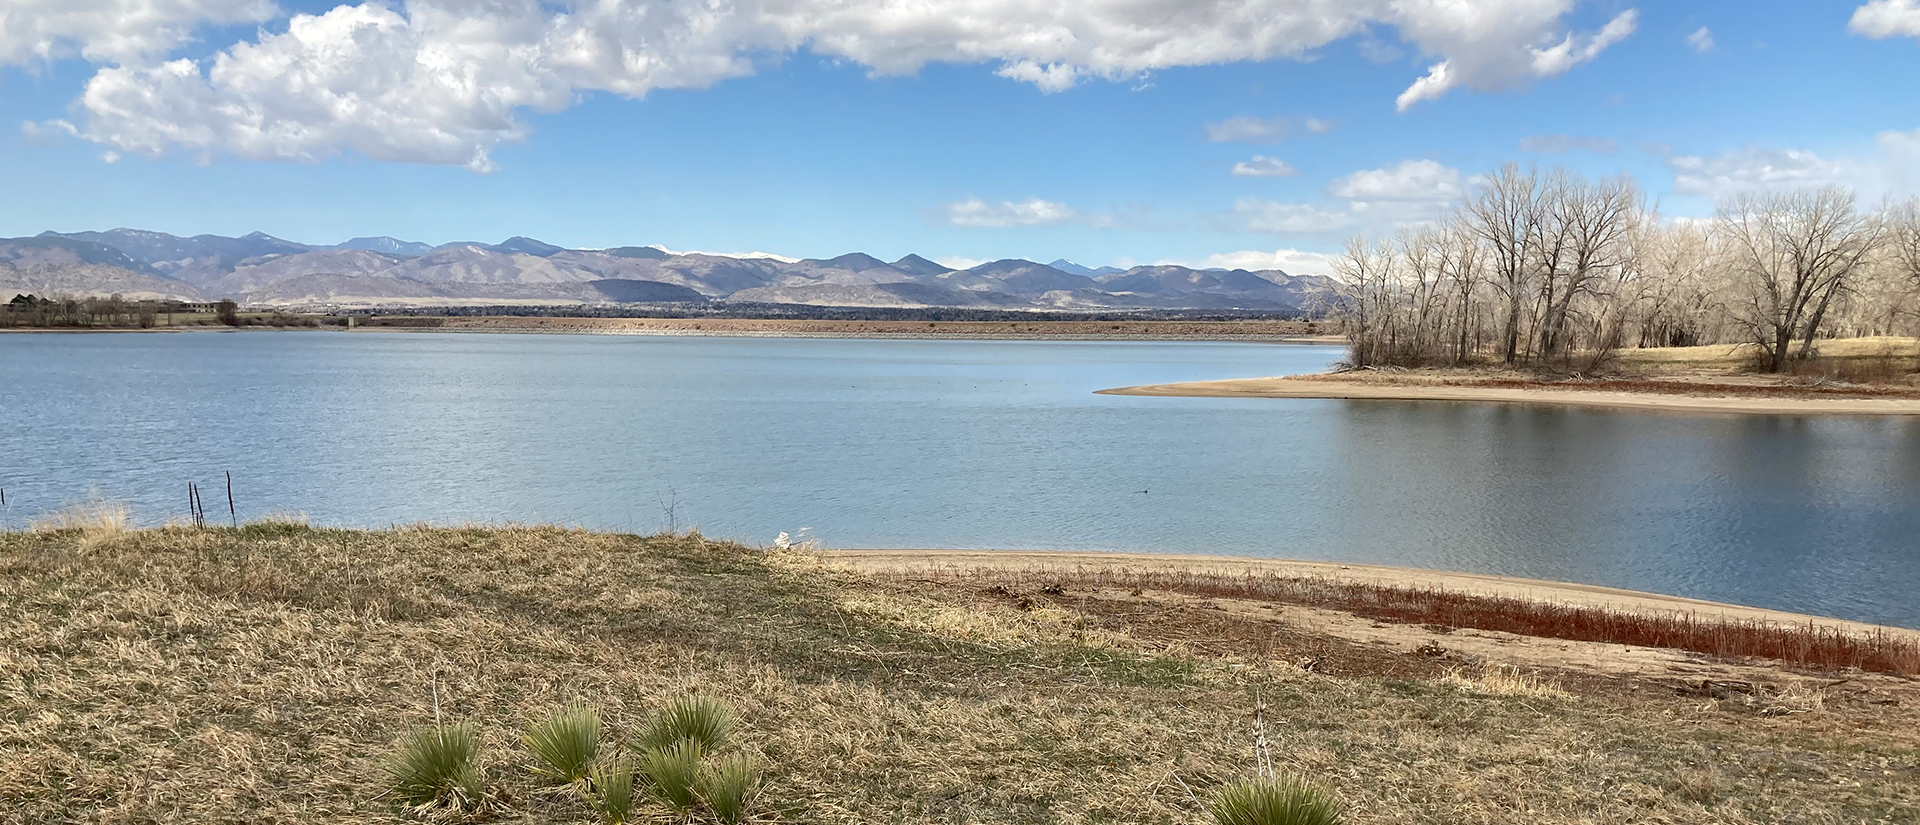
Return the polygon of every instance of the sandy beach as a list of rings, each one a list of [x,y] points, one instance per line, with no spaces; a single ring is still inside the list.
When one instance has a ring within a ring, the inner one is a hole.
[[[1249,574],[1342,581],[1407,588],[1432,588],[1460,593],[1518,598],[1583,607],[1603,607],[1613,611],[1688,614],[1701,618],[1824,626],[1851,633],[1883,632],[1920,639],[1920,631],[1803,614],[1608,587],[1503,576],[1375,565],[1203,555],[1045,551],[853,549],[818,551],[825,562],[858,571],[896,573],[972,570],[1075,571],[1117,570],[1238,575]]]
[[[1697,394],[1563,388],[1559,386],[1521,387],[1492,387],[1351,381],[1294,377],[1271,377],[1139,386],[1101,390],[1099,394],[1147,396],[1485,402],[1630,409],[1689,414],[1860,415],[1893,416],[1920,415],[1920,398],[1909,396],[1879,397],[1837,397],[1813,395],[1716,394],[1712,385],[1701,385]]]

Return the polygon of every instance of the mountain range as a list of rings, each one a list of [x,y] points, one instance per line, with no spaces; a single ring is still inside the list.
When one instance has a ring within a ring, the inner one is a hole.
[[[237,238],[212,235],[185,237],[140,230],[116,229],[102,232],[54,233],[0,240],[0,296],[22,293],[198,301],[228,298],[250,306],[312,309],[476,305],[556,305],[724,301],[868,307],[965,307],[1072,310],[1125,308],[1292,311],[1312,308],[1327,298],[1335,283],[1323,276],[1295,276],[1279,270],[1196,269],[1171,265],[1088,268],[1063,259],[1047,264],[1009,258],[958,270],[914,254],[889,262],[858,252],[827,259],[794,260],[760,254],[736,256],[673,252],[656,246],[570,249],[519,236],[498,243],[456,242],[436,246],[388,237],[361,237],[327,247],[297,243],[257,232]]]

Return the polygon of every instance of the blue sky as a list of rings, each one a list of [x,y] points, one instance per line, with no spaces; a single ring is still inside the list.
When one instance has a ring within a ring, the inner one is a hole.
[[[127,226],[185,234],[259,231],[315,244],[375,233],[432,242],[526,235],[577,248],[650,243],[676,249],[828,256],[859,249],[888,259],[912,252],[950,261],[1066,257],[1090,265],[1165,262],[1275,266],[1315,272],[1345,238],[1428,219],[1471,187],[1473,177],[1508,161],[1564,164],[1595,175],[1630,172],[1670,215],[1708,215],[1715,196],[1751,186],[1852,185],[1868,199],[1915,194],[1920,170],[1920,4],[1909,0],[1645,4],[1540,0],[1399,4],[1425,10],[1322,11],[1370,4],[1275,0],[1175,4],[1220,14],[1155,30],[1159,17],[1095,0],[1064,0],[1042,12],[993,0],[902,23],[901,10],[933,5],[826,0],[803,25],[739,2],[734,19],[676,18],[684,2],[453,0],[357,6],[241,0],[179,0],[171,18],[157,18],[149,0],[24,0],[0,29],[0,131],[0,236]],[[1443,61],[1453,84],[1404,100]],[[1288,21],[1249,35],[1244,19]],[[364,38],[345,59],[333,38]]]

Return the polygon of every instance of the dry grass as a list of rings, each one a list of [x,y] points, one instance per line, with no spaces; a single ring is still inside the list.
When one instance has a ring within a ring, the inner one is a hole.
[[[600,709],[609,741],[632,742],[669,698],[694,692],[721,697],[738,713],[737,746],[762,772],[757,806],[764,821],[819,823],[1194,823],[1205,818],[1203,799],[1253,770],[1248,722],[1258,687],[1281,771],[1312,778],[1348,802],[1351,823],[1894,823],[1920,820],[1920,716],[1907,704],[1839,702],[1778,716],[1645,684],[1543,699],[1455,689],[1434,679],[1320,675],[1283,663],[1337,641],[1236,649],[1230,643],[1170,645],[1110,628],[1096,638],[1085,616],[1039,615],[960,589],[826,572],[810,561],[682,536],[634,537],[540,528],[331,531],[277,523],[232,529],[128,531],[89,545],[80,529],[0,534],[0,823],[386,823],[398,820],[382,771],[399,732],[434,722],[436,688],[443,717],[476,723],[496,822],[587,823],[599,817],[578,794],[533,793],[532,764],[518,740],[528,721],[575,700]],[[1712,758],[1712,790],[1677,780]],[[955,609],[994,617],[986,624],[956,621]]]
[[[1816,342],[1818,358],[1814,366],[1838,377],[1842,373],[1861,371],[1859,377],[1899,378],[1920,370],[1920,340],[1902,337],[1868,337],[1861,338],[1820,340]],[[1618,362],[1622,369],[1633,371],[1717,370],[1730,372],[1751,370],[1763,353],[1756,344],[1735,344],[1669,348],[1628,349],[1619,351]]]
[[[92,549],[112,542],[121,537],[131,524],[131,509],[123,502],[106,500],[95,494],[87,499],[34,519],[29,526],[33,531],[71,531],[78,534],[83,548]]]
[[[1451,669],[1440,681],[1464,690],[1496,696],[1512,696],[1545,699],[1566,699],[1571,697],[1558,683],[1536,671],[1524,671],[1514,666],[1492,663],[1484,663],[1475,668],[1459,667]]]
[[[116,535],[127,529],[131,519],[130,508],[124,503],[101,499],[96,496],[85,501],[76,503],[34,519],[30,525],[31,529],[38,531],[76,530],[85,533]]]
[[[1227,574],[1181,571],[1094,570],[1062,571],[1008,570],[954,570],[934,576],[970,586],[1059,587],[1153,590],[1330,608],[1385,621],[1502,631],[1527,636],[1686,650],[1724,658],[1764,657],[1797,667],[1825,670],[1853,669],[1907,676],[1920,675],[1920,641],[1879,631],[1855,635],[1830,626],[1787,625],[1755,620],[1733,620],[1670,612],[1628,612],[1520,598],[1327,579],[1288,577],[1262,573]]]

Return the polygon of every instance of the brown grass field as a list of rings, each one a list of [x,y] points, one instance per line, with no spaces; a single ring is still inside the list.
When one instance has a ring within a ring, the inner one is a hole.
[[[442,715],[480,725],[488,780],[504,801],[492,822],[591,823],[594,815],[576,797],[533,792],[518,734],[531,719],[578,699],[599,707],[617,737],[670,697],[695,689],[725,697],[741,714],[739,738],[767,772],[756,821],[802,823],[1202,823],[1202,800],[1224,781],[1252,772],[1251,709],[1263,701],[1275,760],[1346,799],[1354,823],[1900,823],[1920,822],[1920,691],[1911,677],[1668,652],[1661,655],[1718,678],[1538,666],[1525,651],[1550,648],[1601,664],[1634,660],[1640,649],[1614,642],[1545,640],[1412,623],[1433,616],[1384,613],[1299,593],[1217,581],[891,576],[838,571],[811,555],[767,552],[690,535],[629,536],[553,528],[330,530],[271,523],[224,529],[124,530],[85,521],[0,536],[0,823],[380,823],[401,821],[382,789],[382,760],[403,731]],[[1419,647],[1319,632],[1337,622],[1425,639]]]

